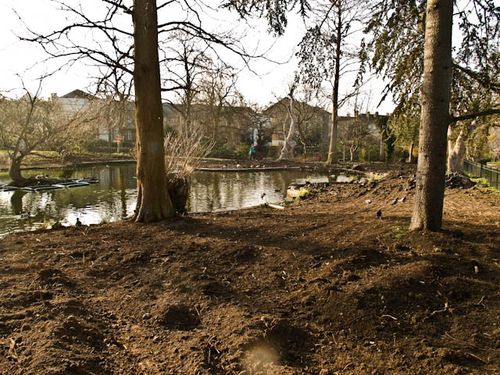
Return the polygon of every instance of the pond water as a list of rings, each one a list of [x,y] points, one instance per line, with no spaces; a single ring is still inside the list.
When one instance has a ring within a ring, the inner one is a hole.
[[[27,192],[19,190],[7,192],[0,192],[0,236],[13,231],[30,230],[47,226],[59,220],[63,225],[74,225],[78,217],[83,224],[95,224],[120,220],[129,216],[134,212],[136,201],[135,164],[121,164],[109,166],[100,166],[72,169],[30,172],[34,174],[47,173],[53,176],[81,178],[93,177],[99,179],[99,183],[86,186],[38,192]],[[201,212],[231,210],[255,206],[266,202],[275,203],[284,200],[287,186],[294,181],[307,178],[319,181],[327,181],[326,176],[310,172],[294,170],[280,171],[238,172],[209,172],[197,171],[192,175],[188,205],[188,212]],[[0,183],[9,183],[8,176],[0,176]]]

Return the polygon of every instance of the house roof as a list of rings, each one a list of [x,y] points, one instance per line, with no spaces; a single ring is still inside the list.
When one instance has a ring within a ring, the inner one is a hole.
[[[75,98],[86,99],[90,99],[94,98],[94,96],[83,91],[79,89],[76,89],[62,96],[61,98],[66,98],[71,99]]]

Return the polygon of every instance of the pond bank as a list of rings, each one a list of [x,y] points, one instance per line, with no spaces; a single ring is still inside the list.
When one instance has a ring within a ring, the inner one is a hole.
[[[0,242],[0,368],[9,374],[97,373],[102,374],[172,373],[187,374],[372,374],[376,373],[435,374],[495,373],[500,368],[498,323],[500,274],[497,261],[500,238],[499,196],[476,188],[446,190],[445,232],[426,234],[407,232],[414,188],[411,175],[397,173],[373,186],[336,185],[311,193],[311,198],[281,210],[263,208],[216,214],[199,214],[147,226],[129,222],[11,235]]]

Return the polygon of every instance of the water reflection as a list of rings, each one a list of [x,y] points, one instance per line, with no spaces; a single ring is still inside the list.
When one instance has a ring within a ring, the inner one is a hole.
[[[198,172],[192,176],[191,181],[189,206],[189,211],[194,212],[201,212],[236,209],[254,206],[267,202],[277,202],[282,200],[287,187],[291,181],[299,177],[304,177],[304,172],[290,171],[274,171],[272,172]]]
[[[74,225],[78,217],[83,224],[93,224],[116,221],[131,215],[136,207],[136,193],[135,164],[123,164],[111,166],[98,166],[75,169],[65,169],[57,173],[53,171],[36,171],[36,174],[45,173],[67,177],[83,178],[92,177],[99,179],[99,183],[82,187],[36,192],[15,191],[11,192],[0,192],[0,235],[13,231],[26,230],[47,226],[57,220],[66,225]],[[294,180],[307,177],[318,177],[302,171],[269,171],[265,172],[197,172],[191,177],[190,196],[188,202],[188,212],[203,212],[236,209],[254,206],[267,202],[278,202],[283,199],[287,186]],[[0,182],[7,183],[9,178],[0,176]]]

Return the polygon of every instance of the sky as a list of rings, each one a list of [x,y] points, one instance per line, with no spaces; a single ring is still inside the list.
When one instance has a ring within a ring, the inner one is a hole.
[[[292,79],[297,68],[297,61],[294,55],[305,29],[300,17],[291,15],[285,35],[275,38],[269,35],[266,23],[262,20],[252,20],[249,25],[242,25],[234,14],[213,9],[206,26],[213,29],[231,29],[249,45],[260,51],[266,51],[266,55],[270,60],[282,62],[278,64],[261,58],[251,63],[252,72],[234,57],[227,57],[238,69],[237,89],[243,94],[247,102],[264,106],[286,95],[289,83]],[[22,85],[21,77],[27,87],[33,90],[37,87],[35,78],[52,70],[62,62],[46,61],[47,55],[37,44],[20,41],[17,35],[26,35],[25,22],[31,29],[41,32],[53,29],[68,22],[67,16],[63,13],[49,0],[0,0],[0,92],[14,95]],[[43,95],[48,96],[53,93],[63,95],[75,89],[91,89],[92,78],[97,72],[85,63],[79,63],[63,68],[61,71],[45,80],[43,84]],[[365,107],[363,111],[386,113],[392,110],[393,105],[390,100],[377,107],[383,82],[378,79],[372,79],[364,89],[365,95]],[[348,77],[341,86],[341,93],[349,91],[353,78]],[[91,12],[94,8],[89,4],[100,0],[84,0],[91,7],[84,10]],[[353,111],[349,105],[341,110],[341,115]],[[79,0],[64,0],[69,4],[78,4]],[[16,12],[23,18],[21,22]],[[80,35],[84,40],[87,35]]]

